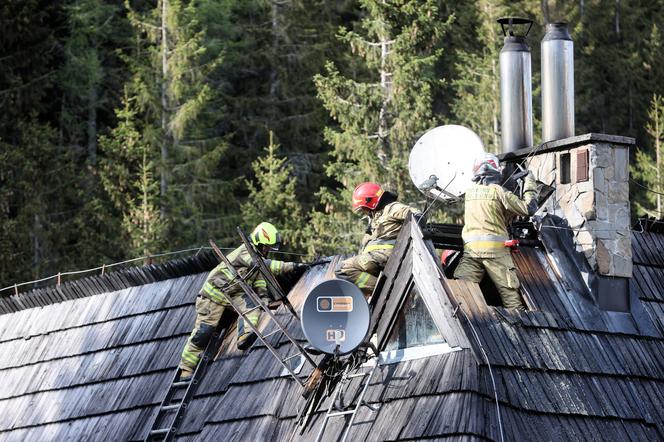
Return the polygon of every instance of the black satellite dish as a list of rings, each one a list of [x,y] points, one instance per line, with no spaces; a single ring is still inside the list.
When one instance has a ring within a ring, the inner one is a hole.
[[[356,349],[364,340],[368,332],[370,320],[369,307],[360,289],[355,285],[345,280],[337,279],[322,281],[310,291],[303,305],[301,313],[301,320],[302,328],[307,339],[312,346],[325,353],[341,355],[349,353]]]

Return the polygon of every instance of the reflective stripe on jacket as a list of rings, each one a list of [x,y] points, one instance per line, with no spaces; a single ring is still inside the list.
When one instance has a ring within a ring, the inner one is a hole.
[[[241,287],[234,280],[231,270],[222,262],[209,273],[208,277],[199,294],[212,300],[220,304],[227,304],[226,296],[234,296],[243,292]],[[250,275],[249,272],[253,266],[252,260],[248,250],[243,244],[227,255],[228,259],[239,274],[246,278],[247,283],[254,289],[259,296],[263,297],[268,293],[266,280],[256,268]],[[277,275],[290,272],[294,269],[295,263],[269,259],[264,259],[264,261],[273,274]]]
[[[474,184],[466,191],[465,200],[464,227],[462,233],[462,237],[464,241],[464,252],[473,257],[489,258],[503,256],[509,253],[509,249],[505,247],[504,243],[509,237],[506,227],[515,215],[528,216],[528,201],[533,198],[529,197],[526,202],[497,184],[482,185]]]
[[[396,242],[396,240],[373,240],[366,244],[363,250],[364,253],[373,251],[378,250],[393,249]]]
[[[227,296],[234,296],[242,292],[240,285],[235,282],[231,271],[223,261],[209,273],[206,281],[199,294],[221,304],[225,304]],[[243,244],[230,253],[227,258],[238,273],[247,279],[247,283],[252,286],[259,296],[263,296],[267,294],[267,286],[264,279],[256,269],[249,275],[249,271],[253,268],[250,254]]]
[[[296,263],[292,262],[288,262],[271,259],[263,259],[270,270],[274,275],[278,275],[288,273],[294,270]]]

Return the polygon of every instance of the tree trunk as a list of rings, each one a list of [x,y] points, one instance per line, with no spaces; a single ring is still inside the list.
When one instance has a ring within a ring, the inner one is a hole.
[[[168,52],[167,29],[168,0],[162,0],[161,7],[161,54],[162,58],[161,97],[161,105],[162,109],[161,122],[161,127],[163,136],[161,148],[160,204],[160,214],[163,220],[166,215],[167,174],[169,133],[168,126],[168,99],[167,95],[168,91]]]
[[[41,271],[40,267],[42,255],[41,233],[41,223],[39,215],[37,213],[33,215],[32,242],[33,249],[32,258],[32,268],[34,277],[39,277]]]
[[[661,166],[660,137],[661,139],[660,120],[662,119],[662,115],[660,114],[661,108],[658,107],[658,103],[655,98],[655,139],[656,161],[657,183],[657,191],[659,192],[657,195],[657,208],[658,218],[662,218],[662,197]]]
[[[391,73],[387,71],[387,61],[389,54],[389,47],[390,45],[389,38],[386,33],[382,33],[380,42],[381,54],[380,83],[383,97],[379,114],[378,130],[379,144],[378,158],[383,170],[388,170],[388,163],[390,156],[389,123],[388,118],[388,108],[391,98]],[[395,188],[394,183],[388,183],[388,187]]]
[[[585,2],[584,0],[580,0],[579,4],[580,12],[580,18],[582,22],[584,17],[585,11]]]
[[[273,98],[275,97],[278,89],[278,74],[276,64],[276,60],[278,60],[279,36],[279,6],[276,1],[271,1],[271,21],[273,54],[273,58],[269,80],[269,95]]]
[[[96,165],[97,141],[97,112],[98,92],[96,84],[90,84],[88,94],[88,105],[87,128],[87,139],[88,137],[87,148],[88,160],[91,165]]]
[[[541,3],[541,9],[545,24],[550,23],[550,16],[548,4],[548,0],[541,0],[540,5]]]

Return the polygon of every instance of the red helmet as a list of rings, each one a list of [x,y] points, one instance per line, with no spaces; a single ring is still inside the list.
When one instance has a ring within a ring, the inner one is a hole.
[[[378,184],[371,182],[366,182],[358,185],[353,192],[352,201],[352,207],[354,212],[362,208],[366,208],[370,210],[375,210],[384,192],[383,188]]]

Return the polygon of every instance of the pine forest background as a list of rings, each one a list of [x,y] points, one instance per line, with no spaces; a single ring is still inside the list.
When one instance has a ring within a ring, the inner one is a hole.
[[[360,181],[375,180],[398,192],[403,200],[423,207],[425,202],[408,179],[407,158],[414,141],[428,129],[441,124],[464,124],[480,134],[488,150],[498,151],[500,135],[498,56],[503,41],[497,17],[522,15],[536,21],[528,39],[532,50],[535,133],[540,133],[539,54],[544,22],[568,21],[575,46],[576,133],[598,132],[636,137],[638,146],[632,154],[632,204],[634,214],[662,217],[664,114],[664,0],[549,1],[465,0],[307,0],[4,0],[0,5],[0,286],[70,270],[83,269],[132,258],[202,246],[212,237],[225,246],[236,245],[235,225],[247,229],[265,219],[283,229],[287,250],[313,255],[355,251],[365,223],[349,211],[350,192]],[[459,221],[460,207],[445,207],[433,214],[437,220]]]

